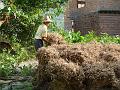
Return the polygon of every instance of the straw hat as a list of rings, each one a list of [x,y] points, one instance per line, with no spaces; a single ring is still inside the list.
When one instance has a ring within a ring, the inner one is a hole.
[[[52,21],[49,16],[45,16],[43,22],[52,22]]]

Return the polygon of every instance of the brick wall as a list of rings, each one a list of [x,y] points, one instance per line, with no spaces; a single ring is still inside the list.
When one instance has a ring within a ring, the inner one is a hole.
[[[84,15],[80,15],[82,16],[80,18],[75,20],[75,24],[74,27],[75,31],[80,31],[82,35],[86,34],[90,31],[93,31],[97,33],[98,34],[103,33],[107,33],[111,35],[120,35],[120,14],[103,13],[99,13],[95,12],[97,13],[92,13]]]
[[[101,10],[120,10],[120,0],[99,0],[100,11]]]
[[[68,6],[67,4],[66,6],[64,14],[64,19],[65,29],[72,29],[72,24],[71,20],[76,16],[74,15],[78,15],[74,13],[77,12],[78,12],[77,9],[77,0],[69,0],[68,2]]]
[[[82,34],[85,34],[92,30],[97,32],[98,33],[102,32],[106,32],[112,35],[115,34],[119,34],[120,36],[120,24],[119,26],[120,20],[120,14],[104,14],[98,13],[100,14],[96,13],[100,10],[108,10],[113,11],[111,10],[116,11],[114,10],[119,11],[120,9],[120,0],[85,0],[86,2],[86,3],[85,7],[78,9],[77,6],[77,0],[69,0],[68,3],[67,7],[66,8],[64,17],[65,25],[65,29],[72,29],[72,25],[71,20],[74,20],[74,27],[75,31],[81,31]]]
[[[75,20],[75,24],[74,27],[75,31],[80,31],[82,35],[86,34],[90,31],[95,31],[96,33],[96,30],[98,34],[98,31],[97,31],[99,28],[98,22],[99,18],[98,20],[98,14],[96,13],[90,13],[88,14],[79,16],[81,17]]]
[[[99,28],[100,32],[104,33],[105,32],[111,35],[120,35],[120,14],[99,14],[99,22],[100,30]]]
[[[81,11],[81,9],[83,13],[95,12],[98,8],[99,10],[99,0],[86,0],[86,2],[85,7],[84,7],[78,10]]]
[[[95,11],[104,10],[120,10],[120,0],[86,0],[86,4],[84,8],[79,9],[79,11],[82,11],[82,13],[97,12]],[[73,2],[74,2],[74,1],[73,0]]]
[[[69,17],[69,13],[70,11],[68,6],[67,5],[64,13],[64,28],[67,29],[71,29],[72,27],[71,26],[71,22],[70,18],[67,17]]]

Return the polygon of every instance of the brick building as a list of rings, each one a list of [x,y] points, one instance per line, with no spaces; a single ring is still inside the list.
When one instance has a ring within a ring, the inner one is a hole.
[[[64,19],[65,29],[72,29],[73,27],[74,31],[80,31],[82,34],[83,35],[87,33],[92,30],[93,31],[94,31],[99,34],[100,33],[107,33],[111,35],[120,35],[120,0],[69,0],[64,13]]]

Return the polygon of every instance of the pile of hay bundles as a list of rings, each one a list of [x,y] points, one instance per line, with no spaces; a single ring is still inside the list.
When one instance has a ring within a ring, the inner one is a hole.
[[[57,33],[48,33],[47,35],[47,39],[43,40],[45,41],[47,45],[59,44],[63,44],[66,43],[63,37]]]
[[[39,61],[38,73],[37,74],[36,81],[35,86],[36,84],[36,89],[34,90],[120,90],[120,45],[114,44],[104,44],[93,42],[85,44],[77,44],[69,45],[64,43],[62,44],[58,44],[54,42],[55,43],[50,46],[41,48],[38,53],[37,56],[37,57]],[[53,42],[56,37],[57,36],[51,36],[53,37],[48,39]],[[49,88],[45,89],[41,88],[41,86],[47,87],[45,85],[46,85],[47,83],[48,87]],[[52,35],[57,35],[55,34],[54,34]],[[59,41],[57,40],[56,40],[57,42]],[[44,85],[41,85],[43,84],[44,82]],[[57,37],[59,36],[58,34]]]

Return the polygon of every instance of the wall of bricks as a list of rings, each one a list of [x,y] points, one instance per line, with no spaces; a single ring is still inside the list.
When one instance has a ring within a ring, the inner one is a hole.
[[[104,13],[98,13],[98,11],[102,11],[106,10],[111,11],[119,11],[120,9],[120,0],[85,0],[86,4],[85,3],[85,7],[78,9],[77,6],[77,0],[69,0],[67,7],[65,11],[65,18],[64,16],[65,22],[65,28],[68,29],[72,29],[72,25],[71,20],[74,20],[74,26],[73,26],[75,31],[81,31],[82,34],[85,34],[92,30],[92,31],[96,31],[96,33],[100,33],[103,32],[103,33],[105,32],[111,34],[111,35],[118,34],[120,35],[120,24],[119,26],[120,20],[120,14],[114,14],[108,13],[102,14]]]
[[[72,28],[71,23],[70,17],[69,19],[68,16],[69,18],[69,13],[70,11],[68,6],[67,5],[64,13],[64,28],[67,29],[71,29]]]
[[[120,14],[99,14],[99,26],[100,28],[99,29],[101,33],[105,33],[105,32],[111,35],[120,35]]]
[[[87,13],[94,12],[100,8],[99,5],[99,0],[85,0],[85,3],[86,1],[85,7],[79,9],[79,11],[83,11],[80,13]]]
[[[120,10],[120,0],[99,0],[100,11],[101,10]]]
[[[65,29],[72,29],[72,24],[71,20],[76,16],[74,15],[78,15],[74,13],[79,11],[77,11],[77,5],[76,7],[77,3],[77,0],[72,1],[74,0],[69,0],[68,2],[68,6],[67,4],[66,6],[64,14],[64,17]]]
[[[120,10],[120,0],[85,0],[86,4],[84,8],[79,9],[80,12],[82,10],[83,13],[95,12],[101,10]],[[74,1],[73,0],[73,2],[74,2]]]
[[[88,33],[89,31],[93,31],[97,33],[95,34],[106,33],[107,33],[111,35],[120,35],[120,14],[103,13],[99,13],[95,12],[97,13],[92,13],[85,15],[81,15],[81,18],[80,18],[76,20],[75,19],[75,23],[74,27],[75,31],[80,31],[82,35],[84,35]]]
[[[96,33],[98,33],[98,29],[99,29],[98,19],[99,20],[98,15],[97,13],[90,13],[86,15],[81,15],[80,18],[75,20],[74,29],[75,29],[75,31],[80,31],[82,35],[87,34],[89,31],[95,31]],[[97,31],[97,32],[96,31]]]

